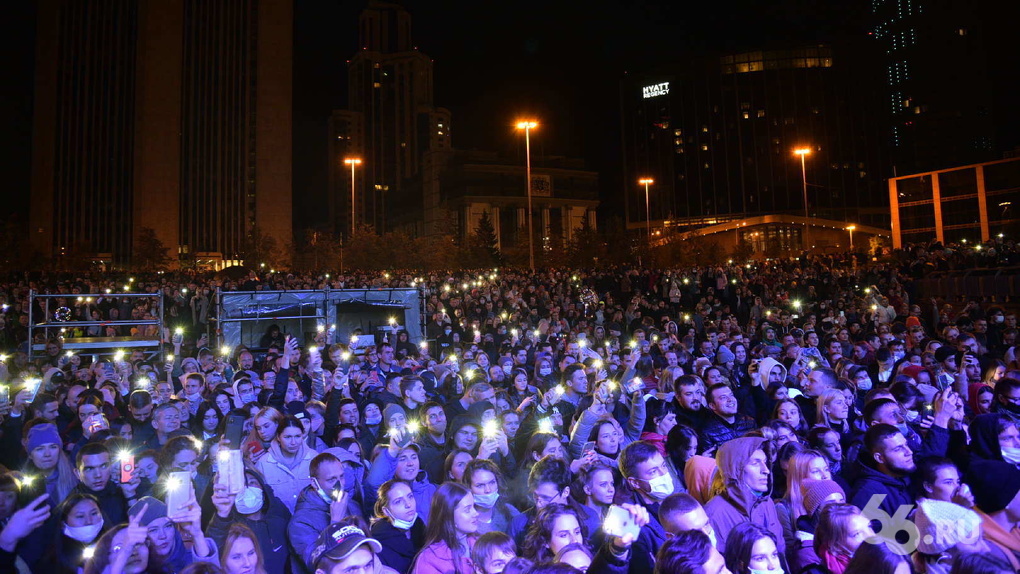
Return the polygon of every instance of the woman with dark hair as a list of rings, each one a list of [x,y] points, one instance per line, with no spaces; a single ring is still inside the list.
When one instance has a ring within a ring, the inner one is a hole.
[[[373,538],[380,541],[383,548],[379,555],[380,562],[401,574],[407,574],[418,550],[423,546],[426,529],[424,521],[418,516],[416,500],[410,487],[404,480],[392,479],[381,485],[378,491],[378,497],[374,506],[374,517],[370,531]]]
[[[148,537],[147,528],[133,523],[116,525],[110,529],[99,539],[94,548],[92,556],[85,562],[84,574],[147,574],[149,570],[149,550],[147,544]],[[115,547],[118,552],[112,552]]]
[[[204,401],[199,406],[195,416],[191,418],[191,430],[193,435],[203,441],[209,441],[215,439],[218,435],[218,428],[224,416],[214,402]]]
[[[773,420],[779,420],[786,423],[792,427],[798,436],[804,436],[808,430],[808,426],[806,420],[798,403],[792,399],[785,399],[777,402],[771,416]]]
[[[60,534],[50,547],[40,564],[36,567],[38,571],[62,574],[76,574],[83,561],[83,554],[86,548],[96,542],[105,528],[104,519],[97,500],[93,495],[74,492],[60,504],[56,510],[61,530]]]
[[[650,442],[655,446],[664,457],[667,451],[665,446],[669,432],[677,425],[676,410],[675,404],[671,401],[667,401],[656,398],[652,398],[645,402],[646,412],[645,425],[639,440]]]
[[[522,548],[521,555],[538,563],[548,562],[564,547],[573,543],[584,543],[587,536],[583,529],[583,521],[576,510],[572,507],[564,504],[554,503],[546,506],[539,511],[527,532]]]
[[[746,522],[738,525],[732,529],[726,540],[724,557],[726,566],[732,574],[778,574],[783,571],[775,535],[767,529],[755,523]]]
[[[527,371],[523,368],[514,368],[509,375],[509,383],[507,386],[507,395],[512,408],[523,414],[530,408],[534,408],[537,397],[532,399],[525,404],[525,401],[530,397],[534,397],[537,393],[537,389],[529,383],[529,376]]]
[[[290,512],[294,510],[300,491],[307,485],[311,460],[318,454],[306,444],[306,430],[301,421],[292,415],[288,415],[283,418],[278,426],[276,434],[267,454],[256,463],[256,468]]]
[[[861,545],[869,538],[874,536],[869,521],[856,506],[842,503],[833,503],[823,507],[815,533],[813,545],[821,564],[812,565],[803,571],[807,573],[844,574],[850,560]]]
[[[478,513],[474,505],[474,499],[468,488],[458,483],[446,482],[437,489],[430,508],[428,524],[425,534],[425,546],[416,557],[410,571],[413,574],[473,574],[474,568],[470,558],[471,549],[477,537],[478,523]]]
[[[506,497],[499,495],[505,491],[502,473],[497,465],[491,460],[480,458],[469,462],[464,469],[461,479],[462,483],[470,489],[474,498],[474,503],[479,513],[479,534],[493,531],[507,532],[511,521],[520,511],[510,504]]]
[[[644,354],[636,361],[633,368],[635,377],[641,379],[645,386],[645,391],[654,393],[658,388],[658,380],[654,373],[654,361],[650,355]],[[672,389],[662,389],[667,392]]]
[[[697,454],[698,444],[699,439],[697,433],[690,427],[682,424],[678,424],[669,431],[665,444],[667,465],[674,476],[676,485],[681,485],[686,492],[685,472],[687,461]]]

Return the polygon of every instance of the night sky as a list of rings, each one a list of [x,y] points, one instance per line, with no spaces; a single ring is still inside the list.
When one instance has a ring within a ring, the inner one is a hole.
[[[600,170],[603,201],[609,209],[618,207],[621,172],[619,165],[619,83],[625,70],[641,70],[663,62],[768,43],[773,45],[825,42],[862,31],[869,15],[866,0],[823,2],[804,0],[706,2],[591,0],[585,2],[547,1],[486,2],[409,0],[404,3],[412,15],[414,42],[434,60],[435,103],[453,111],[453,145],[460,149],[482,149],[515,154],[521,146],[510,125],[517,115],[534,114],[543,124],[532,140],[536,153],[584,158],[588,168]],[[322,0],[297,0],[295,10],[294,125],[295,232],[315,223],[326,185],[326,122],[331,110],[347,106],[345,61],[357,50],[357,15],[365,3]],[[15,213],[27,215],[31,137],[32,78],[35,10],[29,1],[6,5],[0,36],[4,51],[0,103],[6,126],[0,137],[0,167],[4,175],[4,198],[0,218]]]

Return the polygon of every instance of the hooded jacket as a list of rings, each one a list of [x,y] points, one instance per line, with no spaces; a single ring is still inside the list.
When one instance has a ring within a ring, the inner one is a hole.
[[[998,438],[999,432],[999,426],[998,421],[1003,415],[996,413],[975,416],[969,427],[970,442],[969,447],[972,462],[984,460],[992,460],[1003,461]]]
[[[225,519],[214,513],[205,530],[207,538],[215,542],[218,548],[223,548],[231,523],[240,523],[250,528],[257,538],[263,555],[266,572],[285,572],[288,561],[292,562],[291,572],[301,572],[297,565],[300,561],[298,556],[292,556],[287,541],[287,526],[291,518],[291,513],[260,474],[246,470],[247,475],[255,477],[259,481],[263,496],[263,505],[260,519],[256,520],[237,512],[236,508],[232,510],[229,517]]]
[[[720,447],[715,459],[722,477],[724,489],[705,505],[705,511],[709,516],[716,533],[718,552],[725,552],[726,535],[738,524],[749,521],[766,528],[775,535],[779,553],[784,553],[786,545],[782,535],[782,526],[768,491],[757,494],[741,479],[741,475],[755,451],[761,451],[765,438],[745,437],[730,440]],[[769,491],[771,488],[771,479],[769,479]]]
[[[304,444],[293,463],[285,463],[279,443],[273,442],[266,456],[262,457],[256,464],[256,468],[263,476],[267,485],[269,485],[292,514],[295,509],[299,493],[308,483],[310,462],[318,453]]]
[[[304,557],[309,547],[314,545],[317,538],[331,523],[330,506],[319,494],[315,488],[308,485],[299,495],[293,516],[286,528],[287,537],[293,556]],[[302,571],[308,573],[312,572],[301,560]],[[295,569],[295,574],[299,572]]]
[[[887,512],[889,516],[894,516],[898,508],[903,505],[912,506],[914,501],[910,493],[910,481],[909,477],[900,478],[891,476],[881,472],[871,465],[867,459],[868,453],[862,450],[853,467],[855,477],[848,502],[863,510],[876,495],[884,495],[884,499],[878,503],[878,507]]]
[[[717,535],[717,549],[721,552],[725,552],[725,541],[730,531],[738,524],[749,521],[766,528],[775,535],[779,554],[785,553],[785,543],[782,527],[774,503],[767,492],[757,495],[740,478],[744,468],[755,451],[762,449],[765,439],[753,437],[745,437],[731,440],[720,446],[715,458],[726,490],[709,500],[705,508]],[[771,478],[769,479],[769,491],[771,491]]]
[[[396,458],[391,455],[388,449],[384,449],[374,460],[365,480],[364,491],[364,506],[366,510],[373,507],[378,497],[378,488],[385,482],[393,478],[395,473],[397,462]],[[419,511],[419,516],[427,523],[428,510],[431,506],[431,501],[437,489],[436,485],[428,481],[428,474],[424,471],[419,471],[418,475],[410,485]]]

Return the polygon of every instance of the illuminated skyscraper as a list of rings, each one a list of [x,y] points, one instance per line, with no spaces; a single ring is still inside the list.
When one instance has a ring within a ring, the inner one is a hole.
[[[358,224],[370,223],[380,232],[400,226],[417,233],[423,232],[425,205],[421,193],[408,191],[407,181],[420,175],[426,151],[450,149],[450,112],[433,104],[433,61],[414,46],[411,37],[411,15],[397,3],[371,0],[359,17],[359,51],[349,60],[349,111],[335,113],[331,128],[334,150],[339,150],[337,141],[342,141],[344,148],[360,151],[363,156],[362,172],[356,175],[356,219]],[[349,196],[349,175],[340,178],[338,174],[332,178],[331,203],[345,206],[346,210],[334,209],[337,214],[350,212],[349,200],[335,199]],[[340,227],[337,216],[332,218],[338,230],[348,228],[349,223]],[[342,162],[342,158],[330,157],[331,162]]]
[[[44,255],[85,254],[129,263],[141,228],[152,228],[173,257],[236,260],[247,236],[255,227],[281,244],[291,240],[292,0],[113,0],[101,2],[41,0],[39,4],[31,205],[31,242]]]

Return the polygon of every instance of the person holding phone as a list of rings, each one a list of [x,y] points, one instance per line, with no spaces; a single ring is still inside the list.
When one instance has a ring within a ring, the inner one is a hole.
[[[202,529],[202,521],[201,510],[192,493],[190,503],[172,515],[168,515],[168,506],[161,501],[148,496],[139,499],[129,510],[130,519],[129,528],[136,525],[145,528],[148,544],[149,560],[159,564],[164,571],[178,572],[194,562],[209,562],[217,565],[219,561],[216,542],[206,537]],[[191,537],[192,542],[190,548],[186,546],[180,530],[186,531]]]

